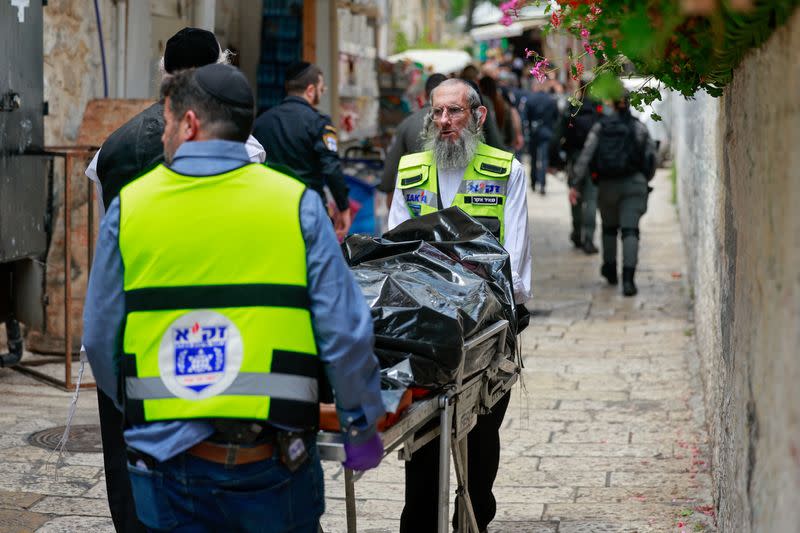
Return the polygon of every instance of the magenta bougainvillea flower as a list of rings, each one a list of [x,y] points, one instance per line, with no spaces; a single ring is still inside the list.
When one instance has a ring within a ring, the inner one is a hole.
[[[546,71],[546,67],[548,62],[546,58],[544,58],[536,62],[530,71],[531,75],[535,77],[538,82],[541,83],[545,81],[547,77]]]

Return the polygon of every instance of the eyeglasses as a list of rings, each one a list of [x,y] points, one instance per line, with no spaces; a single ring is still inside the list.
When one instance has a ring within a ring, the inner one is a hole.
[[[452,105],[454,106],[438,107],[433,108],[431,113],[434,120],[439,120],[446,114],[452,119],[456,119],[461,117],[468,109],[463,107]]]

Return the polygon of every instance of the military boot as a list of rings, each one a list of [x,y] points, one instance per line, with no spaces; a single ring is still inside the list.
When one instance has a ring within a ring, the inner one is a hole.
[[[623,294],[627,297],[636,295],[638,291],[636,286],[634,282],[635,267],[624,267],[622,275],[623,281]]]
[[[611,263],[603,263],[600,271],[601,275],[607,279],[610,285],[617,285],[618,281],[618,276],[616,268],[616,262]]]

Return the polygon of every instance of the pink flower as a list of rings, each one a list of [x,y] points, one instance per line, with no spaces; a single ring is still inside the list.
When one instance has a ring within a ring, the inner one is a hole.
[[[598,14],[602,13],[602,9],[596,4],[591,4],[590,6],[590,10],[591,14],[596,15],[600,15]]]
[[[546,70],[547,63],[547,59],[544,58],[536,63],[530,71],[531,75],[535,77],[538,82],[541,83],[545,81],[547,77]]]
[[[560,26],[561,20],[560,16],[560,12],[554,11],[551,15],[550,22],[551,20],[551,24],[554,28],[558,28]]]
[[[499,7],[503,13],[500,23],[507,26],[511,25],[514,21],[514,19],[517,15],[517,10],[521,8],[525,0],[510,0],[505,2],[501,3]]]
[[[537,52],[534,51],[527,48],[525,48],[525,55],[526,59],[537,55]]]
[[[589,38],[590,34],[588,29],[586,28],[582,28],[580,32],[581,38],[585,41],[587,41]]]
[[[584,66],[581,62],[577,62],[573,67],[571,75],[572,79],[576,81],[580,79],[584,71]]]

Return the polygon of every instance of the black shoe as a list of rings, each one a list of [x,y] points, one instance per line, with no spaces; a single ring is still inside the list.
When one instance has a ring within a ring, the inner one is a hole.
[[[541,196],[545,196],[545,191],[544,186],[541,186],[540,189],[539,193]]]
[[[596,246],[594,245],[592,241],[588,240],[587,240],[582,244],[582,248],[585,253],[585,254],[590,255],[597,254],[598,250]]]
[[[616,263],[604,263],[601,268],[601,275],[606,278],[610,285],[618,285],[618,275],[616,269]]]
[[[574,232],[570,234],[570,239],[573,244],[575,248],[581,248],[582,246],[582,242],[580,234],[576,234]]]
[[[636,295],[638,291],[634,281],[635,267],[624,267],[622,275],[623,279],[623,292],[624,296],[628,297]]]

